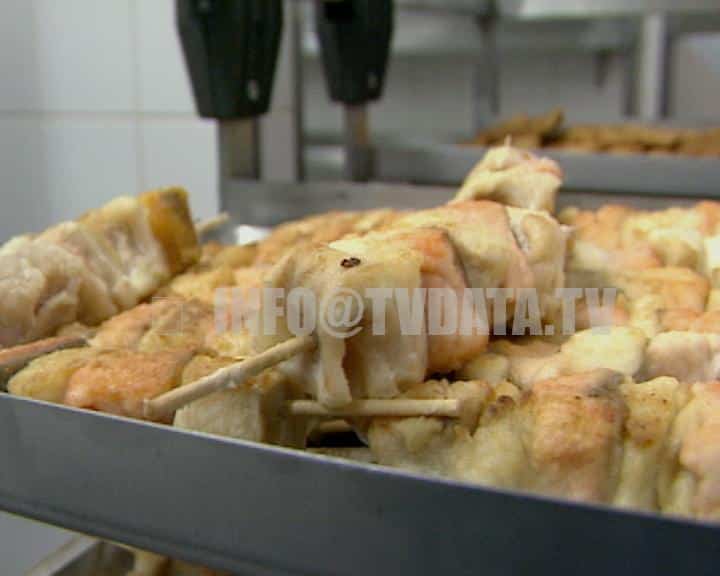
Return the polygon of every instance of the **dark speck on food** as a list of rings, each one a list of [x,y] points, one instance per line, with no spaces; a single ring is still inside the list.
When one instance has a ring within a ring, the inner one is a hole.
[[[350,268],[355,267],[361,264],[361,260],[359,258],[355,257],[351,257],[349,258],[344,258],[341,262],[341,266],[345,268]]]

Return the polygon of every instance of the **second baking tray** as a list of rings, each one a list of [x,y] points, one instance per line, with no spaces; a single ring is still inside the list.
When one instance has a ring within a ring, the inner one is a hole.
[[[720,527],[590,506],[418,476],[399,471],[190,432],[0,394],[0,508],[71,529],[241,574],[460,574],[581,573],[585,575],[629,573],[715,574],[720,553]]]
[[[664,155],[620,154],[603,154],[548,149],[540,149],[537,153],[554,159],[559,163],[565,174],[564,188],[572,190],[635,194],[707,197],[718,197],[720,193],[720,159]],[[420,140],[398,141],[379,141],[375,151],[376,165],[376,179],[384,181],[411,182],[415,184],[459,184],[487,150],[481,147],[434,143]]]

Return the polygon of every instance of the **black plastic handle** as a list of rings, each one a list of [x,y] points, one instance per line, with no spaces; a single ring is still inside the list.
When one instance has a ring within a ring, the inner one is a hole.
[[[388,63],[394,27],[394,8],[392,0],[316,0],[316,24],[328,92],[332,101],[355,105],[378,99],[382,94]]]
[[[283,17],[282,0],[176,0],[176,21],[199,115],[203,117],[222,119],[243,118],[258,116],[268,111],[271,100],[275,69],[282,35]]]

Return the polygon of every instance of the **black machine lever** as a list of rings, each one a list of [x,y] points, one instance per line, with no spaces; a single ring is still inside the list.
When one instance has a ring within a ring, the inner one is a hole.
[[[176,11],[177,25],[198,111],[201,117],[221,119],[233,119],[255,117],[267,112],[270,105],[274,76],[282,34],[283,18],[282,0],[177,0]]]
[[[380,98],[382,94],[388,65],[394,26],[394,6],[392,0],[316,0],[316,25],[328,92],[331,100],[344,104],[346,112],[346,162],[348,175],[351,180],[368,180],[372,173],[373,159],[369,143],[366,104]]]
[[[269,110],[283,27],[283,0],[176,0],[176,22],[199,116],[218,119],[219,157],[223,204],[226,196],[225,185],[235,178],[260,178],[260,142],[258,118]]]
[[[332,100],[351,105],[363,104],[379,99],[382,93],[389,57],[394,24],[393,0],[318,0],[316,8],[316,22],[328,91]]]

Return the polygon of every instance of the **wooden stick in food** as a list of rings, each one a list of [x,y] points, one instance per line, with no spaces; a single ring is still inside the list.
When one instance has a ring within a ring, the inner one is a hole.
[[[230,219],[229,212],[221,212],[221,213],[213,217],[199,221],[195,225],[195,229],[198,236],[201,237],[206,234],[212,232],[226,224]]]
[[[374,286],[411,290],[438,288],[452,290],[460,300],[466,288],[536,288],[540,294],[542,311],[555,289],[561,286],[566,234],[547,213],[513,208],[486,201],[466,201],[394,218],[390,229],[359,236],[351,236],[327,245],[314,245],[310,250],[297,250],[274,268],[267,279],[268,286],[290,290],[299,286],[311,290],[323,306],[325,295],[334,290],[349,289],[359,294]],[[363,329],[349,344],[341,337],[323,331],[321,322],[307,350],[301,346],[279,359],[271,351],[286,344],[292,336],[283,326],[278,334],[258,334],[257,349],[270,353],[269,362],[261,355],[246,362],[259,362],[260,370],[297,356],[287,367],[291,381],[324,405],[339,408],[358,398],[394,398],[408,386],[423,381],[429,374],[452,372],[483,350],[487,342],[487,334],[482,332],[465,335],[402,334],[396,311],[391,304],[386,315],[386,332],[378,337]],[[233,377],[227,372],[221,372],[193,385],[176,390],[163,398],[150,401],[146,416],[157,410],[168,412],[230,384]],[[242,363],[224,370],[246,374]],[[305,354],[318,346],[318,354]]]
[[[367,292],[375,287],[411,295],[423,295],[423,290],[438,289],[454,294],[459,304],[470,289],[534,289],[541,316],[548,319],[557,307],[556,289],[563,286],[565,231],[546,213],[513,208],[486,201],[467,201],[406,214],[396,219],[391,229],[352,237],[292,253],[275,266],[266,278],[267,286],[287,294],[298,288],[311,291],[320,305],[316,310],[318,352],[286,363],[282,368],[297,386],[326,406],[339,407],[359,398],[392,398],[434,374],[449,374],[486,349],[488,331],[481,328],[483,314],[488,321],[490,313],[485,306],[458,308],[457,329],[450,334],[405,330],[401,319],[402,313],[396,297],[388,299],[384,308],[385,321],[381,335],[373,332],[373,304]],[[358,319],[348,330],[348,337],[338,337],[321,322],[328,315],[325,304],[338,294],[354,294],[349,316]],[[255,334],[255,346],[259,351],[268,348],[289,337],[291,329],[282,325],[277,334]],[[474,329],[462,333],[460,326],[469,320]],[[431,306],[429,302],[422,301],[420,306]]]
[[[0,383],[4,382],[5,380],[24,367],[33,360],[56,351],[87,346],[88,342],[85,338],[77,336],[65,336],[44,339],[33,343],[13,347],[8,349],[0,350]]]
[[[362,417],[410,417],[425,416],[459,418],[461,410],[461,404],[459,399],[418,399],[399,398],[395,399],[378,399],[356,400],[347,405],[337,408],[329,408],[318,402],[309,400],[296,400],[288,403],[286,408],[288,416],[309,416],[339,418]]]
[[[274,366],[296,355],[313,350],[317,344],[315,337],[311,335],[294,338],[273,347],[253,357],[221,369],[206,377],[193,383],[174,390],[150,400],[146,400],[144,406],[144,417],[151,420],[162,419],[170,415],[179,408],[195,400],[227,387],[240,385],[249,379]]]

